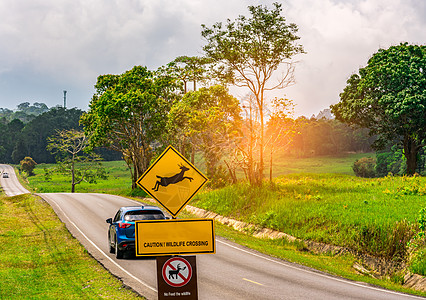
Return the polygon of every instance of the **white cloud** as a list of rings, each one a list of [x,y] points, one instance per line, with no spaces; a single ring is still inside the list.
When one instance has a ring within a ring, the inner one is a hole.
[[[67,89],[71,105],[86,109],[93,92],[93,86],[98,75],[109,73],[121,73],[135,65],[145,65],[154,69],[169,62],[179,55],[200,55],[204,41],[201,37],[201,24],[211,25],[216,22],[225,22],[227,18],[234,19],[239,15],[248,15],[247,5],[267,4],[270,8],[275,0],[261,1],[219,0],[213,1],[197,0],[32,0],[0,0],[0,107],[14,108],[22,100],[44,102],[50,106],[61,104],[62,90]],[[295,22],[300,28],[299,35],[307,54],[298,56],[299,63],[296,70],[296,85],[283,91],[296,102],[298,114],[310,115],[336,102],[348,76],[366,64],[369,57],[380,47],[386,47],[403,41],[425,44],[426,0],[288,0],[283,3],[284,14],[289,22]]]

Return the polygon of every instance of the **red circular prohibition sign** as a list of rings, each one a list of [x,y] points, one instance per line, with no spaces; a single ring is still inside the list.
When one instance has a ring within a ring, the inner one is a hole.
[[[162,276],[165,282],[169,285],[173,287],[181,287],[187,284],[190,280],[192,276],[192,268],[189,262],[185,259],[181,257],[172,257],[165,262],[162,268]]]

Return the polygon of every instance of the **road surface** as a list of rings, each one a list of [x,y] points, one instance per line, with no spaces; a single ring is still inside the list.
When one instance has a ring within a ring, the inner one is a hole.
[[[30,192],[23,187],[18,180],[14,171],[13,167],[9,166],[11,165],[0,164],[0,183],[3,189],[4,193],[8,196],[13,196],[21,194],[30,193]],[[3,178],[3,173],[8,173],[9,178]]]
[[[219,237],[216,238],[217,254],[197,255],[198,294],[200,299],[352,299],[424,299],[424,298],[403,294],[332,276],[312,269],[273,258],[248,249]],[[104,220],[113,216],[120,206],[135,205],[135,201],[122,197],[104,194],[54,193],[50,194],[37,194],[49,203],[74,236],[78,239],[95,258],[115,275],[132,288],[149,299],[157,299],[156,266],[155,258],[141,258],[129,257],[117,260],[114,255],[109,253],[107,242],[107,231],[108,225]],[[19,193],[19,189],[10,193]],[[10,181],[17,180],[11,176]],[[6,180],[1,180],[2,185]]]

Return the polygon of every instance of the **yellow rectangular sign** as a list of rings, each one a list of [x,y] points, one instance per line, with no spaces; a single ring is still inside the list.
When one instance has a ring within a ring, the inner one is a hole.
[[[171,220],[157,220],[135,221],[135,228],[136,256],[155,256],[172,255],[195,254],[200,254],[215,253],[215,246],[214,223],[213,219],[173,219]]]

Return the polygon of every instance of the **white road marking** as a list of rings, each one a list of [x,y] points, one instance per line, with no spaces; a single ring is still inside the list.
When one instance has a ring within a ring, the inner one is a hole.
[[[328,279],[332,279],[336,281],[352,285],[359,287],[366,288],[382,292],[396,295],[405,296],[417,299],[425,299],[422,297],[401,293],[396,292],[365,285],[334,277],[300,268],[299,268],[288,263],[278,261],[266,257],[235,246],[220,240],[216,239],[215,241],[237,250],[265,260],[271,262],[304,272],[315,275],[323,277]]]
[[[146,287],[157,293],[157,289],[153,287],[142,281],[138,278],[126,270],[118,264],[113,260],[103,251],[93,242],[85,235],[75,223],[70,220],[70,219],[56,202],[53,200],[55,204],[67,219],[82,235],[89,243],[93,246],[106,258],[115,265],[121,270],[132,278]]]

